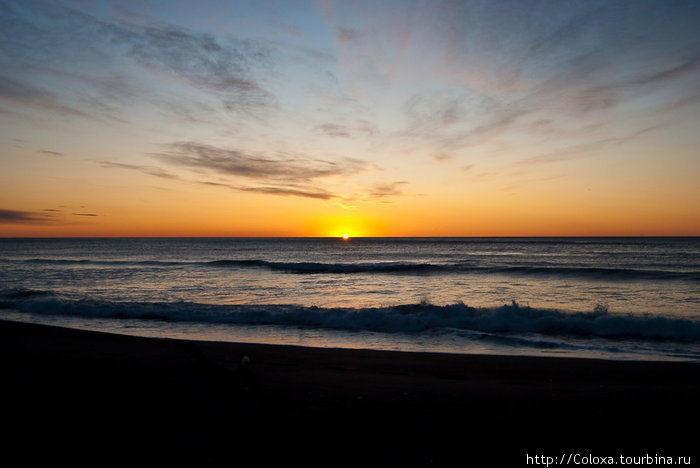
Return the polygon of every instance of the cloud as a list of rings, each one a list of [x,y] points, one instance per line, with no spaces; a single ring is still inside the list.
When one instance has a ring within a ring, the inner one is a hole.
[[[89,117],[89,114],[64,103],[59,98],[56,94],[17,80],[11,77],[0,75],[0,100],[49,111],[65,116]]]
[[[356,40],[359,36],[359,32],[355,30],[347,28],[338,27],[337,35],[337,39],[342,43],[344,43]]]
[[[474,94],[461,89],[453,88],[437,91],[416,93],[405,101],[402,109],[409,124],[397,135],[413,144],[416,141],[428,142],[434,150],[438,148],[434,158],[439,161],[445,161],[439,157],[462,147],[480,144],[502,136],[521,125],[522,120],[536,109],[531,108],[523,101],[505,102],[501,99]]]
[[[50,150],[40,150],[39,153],[42,154],[50,156],[56,156],[60,157],[64,156],[64,153],[59,152]]]
[[[629,134],[580,143],[574,145],[560,150],[517,161],[512,165],[517,166],[534,166],[588,157],[601,148],[613,145],[621,145],[638,138],[645,134],[656,130],[662,127],[662,123],[641,129]]]
[[[0,224],[25,224],[42,223],[50,221],[49,215],[28,211],[11,210],[5,209],[0,209]]]
[[[401,187],[409,183],[406,181],[395,181],[397,182],[378,184],[374,185],[370,190],[367,196],[371,199],[381,199],[394,196],[399,196],[405,194],[401,188]]]
[[[352,137],[351,131],[347,126],[343,125],[336,124],[330,123],[326,123],[315,127],[315,131],[316,130],[328,136],[335,137],[339,137],[348,138]]]
[[[166,163],[189,168],[200,174],[215,176],[219,180],[199,180],[198,184],[225,188],[236,191],[278,196],[290,196],[323,200],[339,200],[344,202],[359,201],[381,201],[391,197],[404,195],[403,186],[408,185],[407,181],[374,184],[363,190],[363,195],[346,196],[326,189],[321,183],[324,178],[351,176],[366,170],[371,166],[368,162],[351,158],[345,158],[335,161],[331,161],[281,153],[270,155],[217,147],[197,142],[178,142],[166,145],[164,152],[152,156]],[[122,167],[144,171],[144,167],[110,163],[108,167]],[[249,183],[234,183],[224,181],[228,177],[247,179]]]
[[[202,92],[215,99],[220,105],[217,111],[240,111],[249,115],[275,104],[274,96],[260,84],[260,76],[267,72],[271,63],[269,48],[261,41],[239,39],[232,36],[224,38],[178,26],[159,22],[145,16],[113,15],[103,18],[59,4],[45,3],[0,2],[0,69],[11,70],[11,75],[0,77],[0,97],[11,97],[13,101],[46,108],[62,114],[73,114],[85,117],[95,113],[115,118],[118,113],[136,100],[141,104],[145,101],[167,109],[169,103],[181,107],[195,97],[181,94],[178,99],[161,92],[161,86],[154,87],[147,74],[154,75],[159,81],[188,87],[195,93]]]
[[[62,218],[63,210],[55,209],[43,209],[37,212],[33,211],[10,210],[6,209],[0,209],[0,224],[36,224],[56,222]],[[96,217],[100,215],[94,213],[80,212],[71,213],[71,216],[90,217]]]
[[[689,74],[696,73],[700,68],[700,55],[693,56],[683,59],[678,63],[673,64],[665,68],[653,70],[651,74],[643,75],[633,78],[629,81],[628,85],[645,85],[665,82],[682,78]]]
[[[350,158],[344,158],[337,161],[331,161],[281,153],[274,155],[251,153],[242,150],[221,148],[195,142],[178,142],[167,145],[163,153],[152,155],[156,158],[169,164],[185,167],[219,177],[232,177],[262,182],[258,185],[245,185],[213,181],[199,182],[211,186],[220,186],[238,191],[280,196],[293,196],[325,200],[343,197],[323,188],[318,180],[326,178],[350,176],[363,171],[370,166],[366,161]]]
[[[436,9],[433,26],[439,33],[450,71],[461,74],[462,83],[484,94],[496,90],[509,93],[517,93],[541,82],[556,78],[575,86],[586,82],[596,85],[610,84],[620,79],[629,82],[664,69],[669,60],[678,59],[681,63],[697,54],[700,39],[697,34],[697,19],[700,8],[694,1],[677,3],[640,0],[633,4],[605,2],[535,2],[506,0],[496,3],[476,0],[468,3],[447,2],[450,8]]]
[[[364,161],[351,158],[345,158],[339,161],[329,161],[298,156],[281,155],[273,156],[254,154],[234,149],[224,149],[196,142],[179,142],[168,145],[165,152],[153,156],[168,163],[200,170],[205,170],[221,175],[242,177],[246,178],[285,181],[308,182],[315,179],[334,176],[344,176],[359,173],[369,165]]]
[[[127,164],[108,161],[99,161],[100,166],[104,168],[115,168],[139,171],[145,174],[161,178],[170,179],[179,179],[176,175],[169,173],[161,168],[153,166],[137,165]]]
[[[275,186],[271,185],[259,186],[238,186],[231,184],[204,181],[200,183],[207,185],[225,187],[236,191],[257,193],[269,195],[286,196],[292,196],[324,200],[336,200],[336,205],[341,206],[347,209],[353,209],[356,207],[350,203],[356,201],[369,201],[387,203],[386,199],[396,196],[401,196],[406,194],[401,187],[409,183],[405,181],[400,181],[389,183],[385,183],[375,184],[369,187],[364,195],[360,197],[354,196],[345,196],[331,192],[316,186],[312,187],[293,185],[279,185]]]
[[[263,182],[263,185],[246,185],[210,180],[187,180],[156,166],[128,164],[108,161],[99,161],[100,167],[138,171],[151,176],[191,183],[225,188],[238,191],[280,196],[293,196],[325,200],[342,197],[337,194],[322,188],[316,180],[320,178],[353,174],[364,169],[366,164],[361,161],[348,158],[338,162],[282,156],[275,158],[249,154],[235,150],[217,148],[207,145],[191,142],[167,144],[168,152],[157,154],[152,156],[167,163],[190,168],[201,174],[205,170],[218,178],[231,176]]]
[[[468,117],[468,110],[472,108],[474,97],[467,94],[460,90],[454,89],[435,92],[419,92],[406,99],[402,109],[409,122],[408,128],[403,132],[408,135],[429,135],[435,132],[442,132],[454,124],[463,121]]]
[[[339,196],[323,190],[312,190],[298,189],[287,187],[242,187],[238,189],[242,191],[261,193],[262,194],[285,196],[296,196],[300,197],[327,200],[338,197]]]
[[[177,78],[195,88],[213,93],[221,99],[226,109],[231,110],[246,106],[262,106],[270,98],[270,94],[256,81],[254,70],[265,65],[269,56],[267,49],[257,42],[248,40],[237,40],[230,38],[224,42],[210,34],[192,31],[172,25],[154,24],[113,24],[103,25],[109,38],[116,45],[124,48],[127,55],[146,68],[158,70]]]
[[[372,136],[378,133],[376,125],[366,120],[358,120],[348,124],[331,122],[318,125],[313,129],[317,132],[331,137],[348,138],[352,138]]]
[[[694,84],[700,76],[700,38],[696,31],[700,5],[690,2],[674,4],[641,0],[633,5],[604,2],[565,2],[566,8],[551,2],[502,1],[497,3],[476,0],[472,2],[447,1],[424,17],[425,27],[416,30],[414,39],[434,51],[426,63],[441,80],[438,88],[417,88],[405,101],[403,108],[406,124],[398,135],[410,145],[425,144],[433,151],[450,153],[465,146],[486,145],[501,148],[522,146],[524,135],[531,143],[540,140],[556,141],[562,146],[573,146],[591,137],[589,129],[598,127],[601,139],[612,138],[610,121],[625,118],[633,134],[649,126],[644,117],[660,109],[667,109],[669,102],[693,101],[700,93]]]
[[[440,152],[432,155],[432,158],[436,161],[442,163],[450,160],[454,157],[450,155],[445,153]]]
[[[304,198],[308,198],[324,200],[339,198],[339,195],[334,194],[318,188],[309,188],[289,186],[237,186],[230,184],[215,182],[205,181],[200,183],[205,185],[223,187],[237,191],[257,193],[269,195],[284,196],[295,196]]]

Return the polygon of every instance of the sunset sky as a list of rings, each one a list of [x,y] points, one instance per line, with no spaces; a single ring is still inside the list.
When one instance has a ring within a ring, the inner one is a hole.
[[[539,236],[562,235],[700,235],[700,1],[363,1],[0,1],[0,236],[341,236]]]

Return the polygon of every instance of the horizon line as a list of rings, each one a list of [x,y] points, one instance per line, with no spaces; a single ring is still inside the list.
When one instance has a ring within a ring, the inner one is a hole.
[[[516,235],[512,236],[504,235],[478,236],[468,235],[460,236],[456,235],[450,236],[350,236],[349,239],[537,239],[558,238],[563,239],[602,238],[639,239],[650,238],[700,238],[700,234],[693,235]],[[0,236],[0,240],[35,239],[343,239],[343,236]]]

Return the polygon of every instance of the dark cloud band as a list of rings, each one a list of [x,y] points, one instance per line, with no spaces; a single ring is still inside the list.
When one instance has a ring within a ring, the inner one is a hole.
[[[219,175],[235,176],[253,179],[262,179],[292,182],[308,182],[315,179],[333,176],[345,176],[355,174],[365,169],[368,165],[365,161],[349,158],[345,158],[339,161],[328,161],[284,154],[272,156],[250,153],[239,150],[218,148],[210,145],[194,142],[179,142],[168,145],[165,152],[154,156],[159,159],[170,164],[201,170],[206,170]]]

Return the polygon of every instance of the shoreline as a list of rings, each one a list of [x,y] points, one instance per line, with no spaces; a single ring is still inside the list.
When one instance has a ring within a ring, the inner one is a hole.
[[[297,336],[292,337],[275,335],[281,342],[266,336],[239,336],[231,340],[232,331],[192,330],[184,329],[159,332],[154,329],[133,325],[126,328],[117,328],[90,326],[78,320],[73,323],[62,323],[65,321],[47,320],[43,318],[28,320],[22,312],[5,309],[5,314],[0,321],[22,323],[75,330],[148,339],[190,341],[239,345],[255,345],[288,346],[296,348],[326,349],[330,350],[369,351],[458,356],[484,356],[526,358],[597,360],[631,362],[675,362],[700,364],[700,358],[686,356],[650,355],[625,353],[619,354],[596,352],[569,352],[562,350],[558,352],[546,352],[529,349],[503,351],[495,348],[487,349],[471,349],[467,351],[462,347],[435,344],[412,348],[408,346],[391,348],[372,345],[364,347],[356,346],[363,341],[357,339],[350,341],[347,336],[325,338],[301,339]],[[340,340],[341,344],[336,346],[327,344],[335,338]],[[111,319],[120,324],[124,319]]]
[[[296,460],[330,466],[456,466],[469,466],[471,461],[525,464],[526,455],[558,455],[570,451],[603,456],[637,455],[690,456],[696,445],[695,434],[685,426],[700,418],[700,364],[692,362],[599,360],[583,358],[479,355],[303,347],[292,345],[213,342],[137,337],[0,320],[0,363],[5,375],[2,393],[6,425],[14,429],[6,445],[26,457],[117,466],[133,458],[174,465],[287,462]],[[250,365],[241,368],[241,357],[248,356]]]

